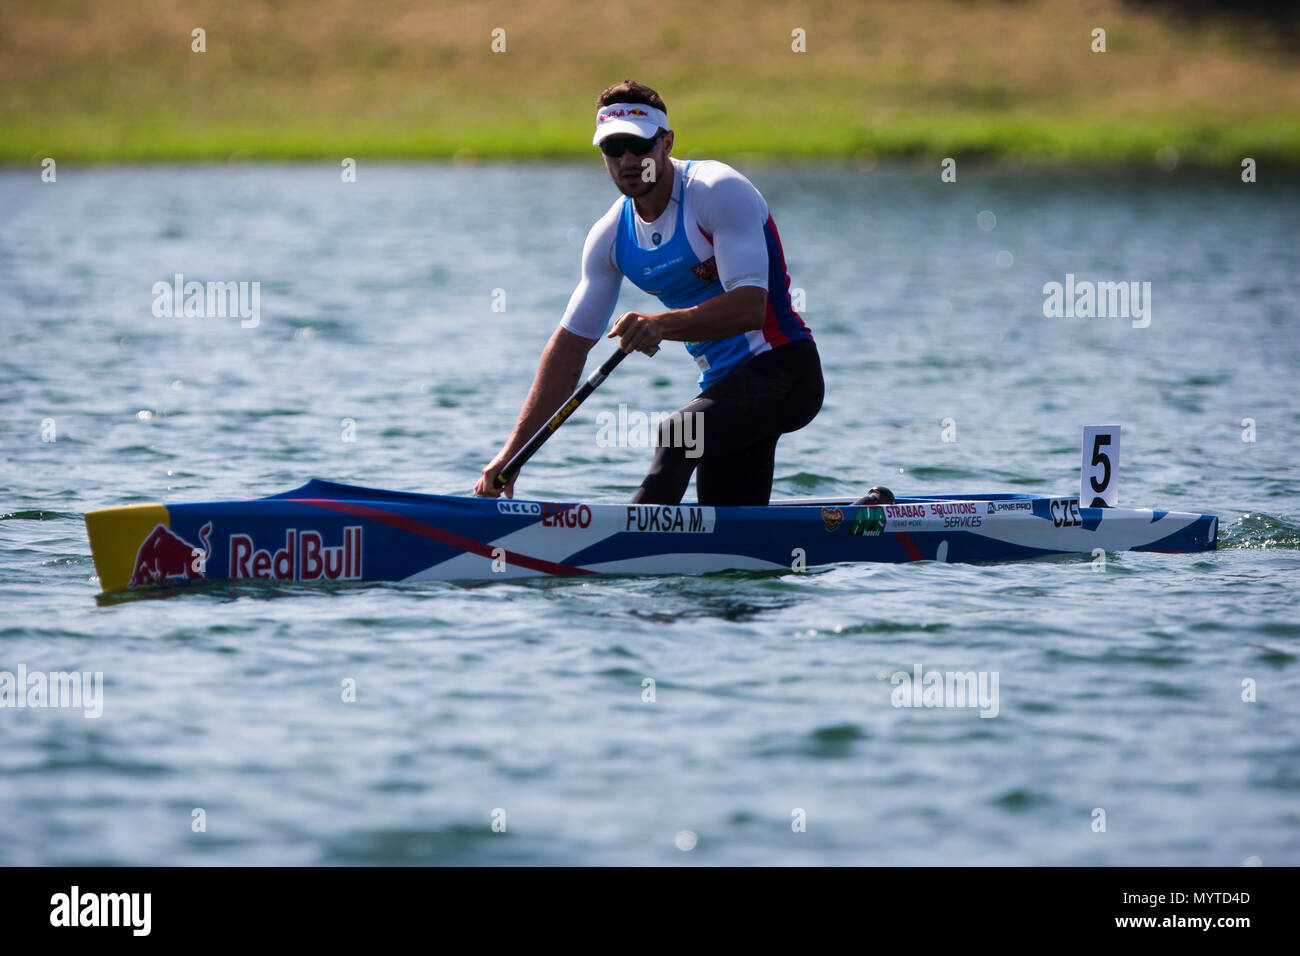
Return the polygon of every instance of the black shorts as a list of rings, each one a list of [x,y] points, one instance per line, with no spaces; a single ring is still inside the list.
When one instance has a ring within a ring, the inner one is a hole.
[[[806,340],[790,343],[760,354],[704,391],[663,424],[651,471],[631,499],[633,503],[676,504],[683,498],[693,470],[696,474],[699,503],[706,505],[767,505],[770,499],[776,444],[782,434],[803,428],[816,416],[823,402],[824,384],[819,356],[814,342]],[[683,422],[674,420],[689,413],[698,413],[695,423],[698,450],[683,446]]]

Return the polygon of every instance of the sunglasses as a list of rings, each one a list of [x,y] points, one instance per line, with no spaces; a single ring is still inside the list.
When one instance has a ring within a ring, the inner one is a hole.
[[[648,139],[637,137],[633,137],[614,139],[607,139],[601,142],[600,147],[605,156],[616,158],[620,157],[626,152],[630,151],[633,155],[640,156],[646,155],[652,151],[664,134],[659,132],[653,137]]]

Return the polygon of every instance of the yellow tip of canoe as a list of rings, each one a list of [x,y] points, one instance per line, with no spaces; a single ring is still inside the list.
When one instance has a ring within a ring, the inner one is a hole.
[[[94,562],[103,592],[110,593],[127,589],[135,571],[135,564],[141,545],[159,525],[169,527],[169,514],[165,505],[149,503],[114,507],[88,512],[85,517]]]

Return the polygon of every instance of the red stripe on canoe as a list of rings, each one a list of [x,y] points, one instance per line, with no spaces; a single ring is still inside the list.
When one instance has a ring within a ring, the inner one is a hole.
[[[495,548],[487,544],[408,517],[353,502],[324,499],[289,499],[296,502],[328,510],[354,515],[441,543],[465,552],[472,553],[491,559]],[[589,575],[597,573],[581,567],[571,566],[505,550],[507,562],[517,566],[553,575]]]
[[[911,561],[920,561],[924,559],[919,548],[909,533],[905,532],[894,532],[896,538],[903,548]]]

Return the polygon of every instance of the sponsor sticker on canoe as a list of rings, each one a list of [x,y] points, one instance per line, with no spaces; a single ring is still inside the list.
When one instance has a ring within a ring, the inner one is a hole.
[[[887,518],[893,519],[910,518],[923,518],[926,514],[925,506],[922,504],[888,504],[880,506],[884,508]]]
[[[363,527],[351,526],[344,529],[342,543],[327,546],[320,531],[287,529],[285,533],[285,546],[273,553],[263,548],[256,548],[252,536],[245,534],[232,534],[229,538],[229,579],[265,579],[306,581],[323,580],[360,580],[362,576],[362,551]]]
[[[138,548],[131,577],[128,584],[128,588],[159,586],[175,580],[192,580],[205,577],[207,559],[211,553],[210,544],[212,525],[210,520],[198,531],[203,548],[196,547],[161,523],[156,526]]]
[[[972,501],[945,501],[898,505],[882,505],[889,532],[912,531],[939,531],[947,529],[977,529],[983,526],[983,517],[980,513],[980,503]]]
[[[627,506],[625,531],[638,532],[712,533],[714,529],[714,511],[713,507],[667,506],[633,506]]]
[[[836,531],[844,521],[844,512],[839,508],[824,507],[820,510],[825,529],[829,533]]]
[[[1010,512],[1032,512],[1032,502],[1023,500],[1015,501],[993,501],[987,502],[987,514],[991,515]]]
[[[573,528],[585,529],[591,526],[592,519],[592,511],[589,505],[583,504],[542,503],[542,527]]]
[[[499,500],[497,505],[499,513],[518,515],[540,515],[542,511],[541,505],[536,502],[519,502],[508,500]]]
[[[926,511],[924,504],[893,504],[881,506],[885,514],[887,523],[891,532],[922,529],[927,526]]]
[[[886,529],[886,516],[882,507],[876,506],[866,506],[858,509],[849,531],[850,536],[878,536]]]
[[[982,516],[978,514],[978,503],[971,501],[960,501],[956,502],[933,502],[928,505],[929,518],[941,518],[943,529],[958,528],[982,528]]]

